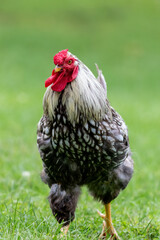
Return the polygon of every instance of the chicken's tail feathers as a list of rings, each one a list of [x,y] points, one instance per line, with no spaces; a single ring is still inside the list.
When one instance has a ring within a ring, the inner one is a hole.
[[[106,99],[107,97],[107,86],[105,78],[102,72],[102,69],[101,71],[96,63],[95,64],[97,71],[98,75],[97,79],[100,83],[104,89],[106,93]]]

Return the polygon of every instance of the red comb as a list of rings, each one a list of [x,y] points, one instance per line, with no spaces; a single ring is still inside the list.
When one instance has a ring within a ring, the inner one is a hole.
[[[56,66],[57,65],[63,65],[64,60],[67,56],[68,49],[64,49],[66,50],[63,50],[56,54],[53,59]]]

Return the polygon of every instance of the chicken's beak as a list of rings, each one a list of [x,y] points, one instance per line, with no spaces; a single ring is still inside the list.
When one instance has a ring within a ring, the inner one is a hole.
[[[60,72],[62,69],[62,67],[61,67],[57,65],[56,64],[55,70],[54,68],[55,72]]]

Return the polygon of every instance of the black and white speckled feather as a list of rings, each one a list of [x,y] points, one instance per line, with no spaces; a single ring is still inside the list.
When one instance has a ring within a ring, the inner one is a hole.
[[[118,166],[126,159],[129,154],[129,145],[128,141],[127,130],[120,116],[111,108],[112,116],[112,121],[106,114],[102,121],[96,122],[94,120],[90,120],[85,123],[80,121],[78,124],[72,125],[67,119],[64,108],[59,100],[59,103],[55,111],[57,111],[54,122],[50,121],[48,117],[44,115],[39,123],[37,141],[42,159],[46,167],[48,173],[55,183],[59,182],[63,185],[67,184],[73,186],[77,184],[79,185],[86,184],[95,178],[95,174],[99,171],[101,172],[104,168],[108,172],[112,169]]]
[[[75,191],[78,186],[87,185],[94,197],[106,203],[111,201],[118,196],[119,192],[126,187],[133,173],[133,163],[129,146],[128,133],[127,127],[121,117],[110,105],[106,97],[106,89],[105,80],[101,72],[98,69],[98,78],[97,80],[87,67],[77,60],[79,65],[79,72],[78,76],[72,83],[67,85],[66,89],[60,93],[53,92],[49,86],[44,97],[44,114],[38,123],[37,138],[38,149],[43,162],[44,168],[41,176],[43,181],[51,187],[50,202],[53,214],[58,216],[57,219],[59,222],[72,220],[73,218],[76,205],[78,199],[79,191]],[[66,209],[66,215],[61,211],[61,207],[57,208],[57,200],[60,204],[62,195],[67,200],[67,191],[74,194],[69,195],[71,200],[73,197],[73,209],[68,210],[73,213],[69,216]],[[53,191],[60,192],[56,199],[53,197]],[[64,191],[63,193],[59,190],[61,187]],[[56,201],[56,210],[54,208]]]

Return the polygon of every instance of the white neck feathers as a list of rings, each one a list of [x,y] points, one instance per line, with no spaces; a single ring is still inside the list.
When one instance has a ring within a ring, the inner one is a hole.
[[[62,97],[62,103],[65,107],[68,120],[72,122],[79,122],[80,115],[85,121],[91,119],[97,120],[101,120],[107,112],[109,106],[106,101],[106,95],[107,97],[106,89],[101,82],[100,75],[101,73],[98,69],[98,80],[92,73],[84,64],[79,61],[79,71],[77,76],[75,80],[68,84],[64,90]],[[61,93],[55,92],[49,87],[48,87],[44,96],[44,100],[43,105],[44,109],[44,113],[48,113],[51,118],[54,118],[54,111],[58,103],[59,98]],[[103,82],[104,78],[102,74]]]

